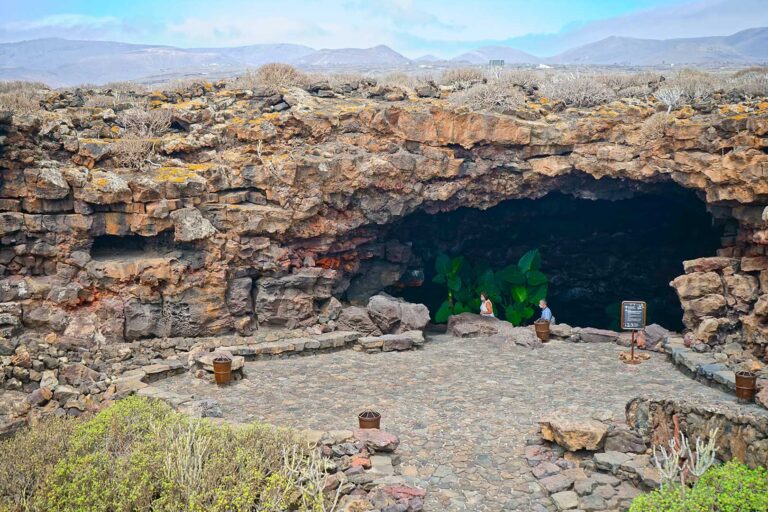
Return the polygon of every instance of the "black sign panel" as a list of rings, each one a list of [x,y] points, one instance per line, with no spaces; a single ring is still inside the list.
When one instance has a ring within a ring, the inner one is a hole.
[[[623,301],[621,304],[621,328],[624,330],[643,330],[646,324],[646,303],[642,301]]]

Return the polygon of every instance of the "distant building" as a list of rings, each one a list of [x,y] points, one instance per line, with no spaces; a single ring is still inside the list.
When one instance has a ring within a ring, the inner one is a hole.
[[[489,68],[503,68],[505,64],[505,60],[489,60],[489,65],[488,63]]]

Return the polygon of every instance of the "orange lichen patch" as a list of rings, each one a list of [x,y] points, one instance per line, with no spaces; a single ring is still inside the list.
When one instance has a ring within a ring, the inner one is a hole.
[[[551,101],[549,99],[545,97],[541,97],[539,100],[539,103],[543,104],[547,104]]]
[[[172,108],[188,110],[197,110],[202,109],[207,107],[206,103],[199,100],[189,100],[178,103],[172,105]]]
[[[768,110],[768,101],[764,101],[757,103],[756,108],[759,110]]]
[[[230,124],[241,125],[245,124],[245,119],[241,117],[236,116],[229,120]]]
[[[155,179],[160,182],[182,183],[188,180],[199,178],[201,177],[191,167],[161,167],[155,171]]]

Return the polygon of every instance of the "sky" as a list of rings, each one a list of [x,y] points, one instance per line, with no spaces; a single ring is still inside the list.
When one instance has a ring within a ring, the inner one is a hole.
[[[499,44],[508,45],[541,56],[547,56],[612,35],[659,39],[730,34],[743,29],[768,25],[768,0],[397,0],[68,0],[0,0],[0,43],[47,37],[57,37],[190,47],[215,47],[270,43],[295,43],[317,48],[368,47],[385,44],[411,58],[426,54],[447,57],[481,46]]]

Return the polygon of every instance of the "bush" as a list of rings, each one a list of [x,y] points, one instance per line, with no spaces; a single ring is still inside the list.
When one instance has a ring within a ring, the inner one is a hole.
[[[763,468],[751,469],[737,461],[733,460],[723,465],[710,468],[691,489],[686,489],[684,496],[679,484],[668,486],[663,489],[639,496],[633,500],[630,512],[692,512],[704,511],[727,512],[762,512],[768,510],[768,470]]]
[[[640,132],[643,137],[650,140],[658,139],[664,136],[667,127],[672,125],[675,119],[674,116],[666,112],[657,112],[644,120],[641,126]]]
[[[719,78],[712,74],[697,70],[689,69],[683,69],[674,76],[667,80],[665,85],[669,88],[677,89],[681,92],[682,98],[685,102],[692,103],[708,99],[721,86]]]
[[[248,89],[257,88],[265,88],[270,91],[277,92],[282,88],[293,87],[302,87],[308,83],[309,77],[289,64],[275,63],[271,63],[263,65],[254,71],[249,71],[235,81],[235,86]]]
[[[2,444],[3,456],[0,462],[0,510],[17,511],[168,511],[243,511],[324,510],[325,504],[321,484],[324,473],[322,459],[289,431],[262,425],[236,427],[214,425],[205,420],[191,419],[174,411],[164,403],[133,397],[118,402],[89,420],[45,420],[39,427],[16,436]]]
[[[30,510],[31,502],[42,482],[47,479],[66,452],[68,442],[75,424],[72,420],[54,418],[42,422],[34,427],[18,432],[14,438],[0,442],[0,510]]]
[[[125,110],[118,115],[118,122],[124,129],[129,134],[141,137],[157,137],[162,135],[170,129],[172,114],[170,110],[161,108],[153,109],[141,108],[138,107]]]
[[[758,67],[754,68],[749,68],[736,73],[726,81],[726,88],[731,91],[742,93],[749,97],[761,97],[768,96],[768,68],[764,67]]]
[[[540,94],[548,99],[561,100],[566,106],[575,107],[592,107],[612,100],[615,96],[612,90],[593,76],[577,74],[570,74],[557,75],[542,84],[540,88]]]
[[[504,113],[517,108],[525,104],[526,98],[525,94],[517,87],[503,82],[494,80],[486,84],[480,84],[465,90],[454,93],[450,96],[450,101],[453,105],[460,106],[466,106],[472,110],[490,110]]]
[[[461,90],[466,89],[478,83],[485,81],[485,75],[482,70],[474,68],[454,68],[445,71],[442,75],[440,79],[441,84],[448,86],[456,90]]]

